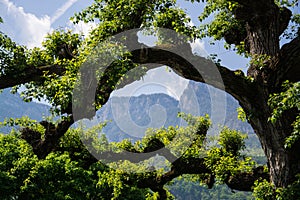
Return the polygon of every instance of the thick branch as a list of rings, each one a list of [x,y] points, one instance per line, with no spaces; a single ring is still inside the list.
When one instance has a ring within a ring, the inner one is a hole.
[[[137,42],[135,44],[137,48],[131,52],[131,56],[130,58],[134,63],[141,64],[147,64],[147,70],[156,68],[162,65],[166,65],[172,68],[179,75],[185,78],[199,82],[203,82],[210,85],[227,92],[237,99],[241,104],[248,104],[252,101],[256,101],[258,93],[256,87],[257,87],[256,83],[248,80],[241,71],[232,71],[222,66],[217,65],[210,60],[193,54],[189,45],[175,45],[151,47],[147,47]],[[134,64],[125,71],[121,73],[115,74],[114,62],[106,68],[103,76],[98,81],[96,78],[95,73],[85,69],[82,74],[83,90],[84,95],[79,96],[78,105],[80,107],[74,107],[73,111],[77,109],[81,111],[76,112],[75,120],[81,119],[85,117],[90,118],[94,116],[96,111],[94,107],[95,95],[102,98],[96,98],[96,104],[104,105],[107,101],[111,92],[113,91],[114,85],[116,86],[121,77],[135,67]],[[127,84],[136,80],[129,75],[129,79],[125,79]],[[88,96],[92,98],[82,98]]]
[[[185,158],[181,157],[177,159],[170,151],[164,147],[163,143],[156,139],[149,141],[149,149],[145,149],[141,152],[139,152],[134,149],[130,149],[124,152],[119,153],[111,152],[112,151],[100,153],[99,159],[104,159],[110,161],[116,162],[120,160],[127,160],[134,163],[138,163],[142,161],[150,158],[158,154],[164,157],[171,162],[171,170],[161,175],[157,175],[154,170],[154,172],[145,172],[145,175],[136,174],[137,177],[129,180],[127,184],[136,184],[140,188],[149,188],[154,191],[159,193],[161,196],[161,200],[166,195],[166,191],[163,189],[164,185],[176,178],[182,175],[187,174],[204,174],[209,175],[205,181],[209,188],[212,188],[215,182],[215,178],[214,174],[210,169],[205,163],[205,158],[193,158],[195,157]],[[232,189],[243,191],[252,191],[254,182],[260,178],[264,179],[269,180],[269,174],[265,172],[263,167],[261,165],[260,167],[254,168],[252,172],[242,172],[232,175],[229,171],[226,175],[229,177],[225,180],[225,184]],[[95,159],[91,158],[93,161],[97,161]]]
[[[182,49],[182,46],[175,46],[170,49],[158,47],[156,48],[147,48],[136,50],[132,52],[133,57],[132,58],[133,62],[141,64],[149,63],[153,63],[166,65],[172,68],[179,75],[187,79],[205,83],[210,85],[214,87],[225,91],[235,97],[238,101],[243,102],[247,99],[255,99],[256,94],[254,89],[249,91],[249,88],[254,88],[256,87],[255,83],[248,81],[242,72],[238,71],[232,71],[222,66],[218,66],[210,60],[194,55],[191,51],[191,47]],[[174,49],[180,49],[180,51],[174,51]],[[154,65],[150,65],[153,67],[158,67]]]
[[[130,151],[126,151],[119,153],[114,152],[110,151],[100,153],[96,153],[93,155],[97,155],[97,157],[98,159],[111,161],[113,162],[121,160],[127,160],[133,163],[138,163],[142,161],[146,160],[157,155],[159,155],[165,157],[167,160],[172,161],[173,161],[177,159],[177,157],[172,154],[168,149],[164,148],[157,148],[150,152],[144,152]]]
[[[149,188],[155,191],[164,193],[161,190],[165,184],[182,175],[187,174],[210,174],[207,180],[206,179],[206,183],[211,189],[214,184],[215,180],[213,175],[210,169],[208,169],[204,163],[204,158],[194,158],[184,159],[180,158],[173,163],[171,170],[166,173],[162,175],[157,176],[153,173],[152,176],[140,176],[136,178],[137,182],[137,186],[141,188]],[[268,173],[264,172],[262,166],[254,168],[252,172],[243,172],[233,175],[229,175],[225,182],[229,188],[241,191],[253,191],[254,182],[260,178],[264,179],[269,180],[269,176]],[[140,178],[147,177],[143,179]]]
[[[65,70],[62,66],[54,65],[46,65],[48,66],[34,67],[29,67],[23,72],[19,74],[15,75],[4,75],[0,76],[0,89],[3,89],[11,87],[18,85],[24,84],[33,81],[39,81],[43,79],[43,75],[47,72],[49,74],[53,74],[62,75],[65,71]]]
[[[276,73],[271,75],[275,80],[275,86],[280,87],[282,83],[286,80],[288,80],[292,82],[296,82],[300,81],[300,36],[298,36],[289,43],[285,44],[281,49],[280,51],[280,55],[277,60],[270,64],[275,68],[274,73]]]
[[[264,179],[269,180],[269,174],[265,172],[262,166],[256,168],[254,168],[252,172],[242,172],[237,174],[233,176],[229,176],[225,182],[226,184],[229,188],[241,191],[251,191],[253,190],[254,182],[260,178]]]
[[[26,140],[32,147],[35,154],[41,159],[45,158],[46,156],[56,148],[59,142],[59,139],[66,133],[68,129],[74,122],[72,117],[69,118],[65,120],[64,120],[57,125],[55,126],[53,123],[45,121],[40,122],[41,125],[44,126],[45,130],[44,138],[41,138],[41,133],[38,132],[29,128],[23,128],[21,131],[21,135],[22,139]]]
[[[279,8],[273,0],[259,1],[261,0],[235,0],[239,5],[236,9],[234,14],[236,19],[242,22],[245,22],[246,29],[247,31],[246,44],[249,50],[252,55],[260,55],[264,54],[272,56],[276,56],[279,51],[279,37],[287,27],[292,16],[292,12],[286,8]]]

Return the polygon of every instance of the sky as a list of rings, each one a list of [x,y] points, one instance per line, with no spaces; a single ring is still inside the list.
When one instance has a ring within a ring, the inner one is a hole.
[[[70,27],[77,31],[88,31],[88,25],[81,24],[74,26],[70,23],[69,19],[73,14],[74,12],[78,12],[93,2],[90,0],[69,0],[65,1],[57,0],[46,1],[30,0],[0,0],[0,12],[3,19],[4,23],[0,25],[0,30],[5,33],[12,38],[12,39],[20,44],[28,46],[30,48],[37,46],[41,46],[41,43],[46,34],[58,28]]]
[[[36,47],[40,47],[43,40],[47,33],[59,28],[70,28],[77,32],[83,31],[86,35],[93,24],[87,24],[81,23],[77,25],[73,25],[69,20],[71,16],[92,4],[92,0],[53,0],[49,1],[33,0],[0,0],[0,15],[3,19],[4,23],[0,25],[0,31],[6,34],[19,44],[25,45],[30,48]],[[170,68],[163,66],[162,67],[150,70],[142,79],[113,92],[110,96],[138,96],[142,94],[165,93],[176,99],[181,103],[180,98],[190,81],[177,76]],[[217,53],[220,57],[222,61],[222,65],[227,66],[231,69],[239,69],[245,71],[248,61],[238,56],[232,51],[224,49],[222,42],[216,45],[210,45],[210,39],[195,40],[191,45],[193,52],[205,57],[212,53]],[[226,96],[224,92],[220,92],[212,87],[208,87],[211,104],[211,119],[218,124],[223,124],[225,117]],[[179,5],[185,9],[193,21],[191,23],[198,25],[197,18],[203,6],[198,3],[193,4],[184,0],[178,0]],[[195,111],[194,115],[198,115],[199,108],[192,94],[191,110]],[[150,45],[153,43],[153,38],[144,36],[139,38],[141,42]],[[43,99],[40,103],[48,104]],[[154,107],[156,110],[161,107]]]
[[[68,19],[76,12],[80,11],[91,4],[93,0],[53,0],[49,1],[31,0],[0,0],[0,14],[4,21],[4,23],[0,25],[0,30],[6,34],[19,44],[25,45],[30,48],[41,46],[41,43],[46,34],[58,28],[70,28],[77,32],[83,31],[86,35],[93,24],[87,24],[81,23],[77,25],[73,25]],[[121,96],[136,96],[141,94],[145,94],[162,92],[166,93],[178,100],[188,83],[188,81],[177,76],[170,70],[166,70],[164,67],[148,71],[147,76],[131,85],[113,93],[112,95]],[[222,60],[222,64],[229,65],[233,69],[238,69],[245,70],[247,61],[235,55],[234,52],[226,50],[222,47],[222,43],[214,46],[209,45],[209,40],[197,40],[191,45],[194,52],[207,57],[211,53],[218,53]],[[192,24],[199,25],[197,18],[199,14],[199,8],[204,7],[201,4],[197,5],[191,3],[183,0],[179,0],[178,4],[186,10],[193,20]],[[147,43],[147,38],[143,38],[143,42]]]

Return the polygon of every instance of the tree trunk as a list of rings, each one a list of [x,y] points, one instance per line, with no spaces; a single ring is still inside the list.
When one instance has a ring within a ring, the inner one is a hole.
[[[295,175],[300,172],[299,153],[293,149],[288,149],[284,148],[285,137],[281,137],[286,133],[284,129],[290,129],[290,127],[283,126],[279,124],[274,125],[267,121],[261,122],[262,118],[259,123],[257,120],[251,120],[251,123],[255,130],[260,140],[263,149],[267,158],[269,171],[270,175],[270,179],[276,187],[285,187],[294,182],[295,180]]]
[[[245,21],[245,26],[247,34],[246,42],[248,51],[252,56],[254,61],[248,70],[248,76],[252,77],[257,85],[257,88],[249,88],[250,92],[256,91],[255,96],[245,100],[241,98],[237,100],[247,113],[248,119],[258,137],[267,158],[270,177],[271,182],[277,187],[285,187],[294,182],[296,174],[300,172],[300,164],[299,159],[300,157],[298,144],[291,149],[285,148],[285,140],[292,132],[292,123],[295,119],[297,113],[292,111],[283,115],[276,123],[272,123],[268,120],[271,115],[272,111],[268,105],[268,100],[271,94],[275,92],[281,91],[281,84],[283,80],[275,73],[280,68],[277,63],[272,61],[286,59],[281,56],[282,52],[279,46],[279,37],[286,28],[290,20],[291,15],[291,11],[285,8],[279,8],[272,0],[260,1],[247,1],[237,0],[241,6],[236,11],[236,18]],[[292,46],[284,51],[290,54],[288,57],[292,58],[292,53],[297,51],[292,51],[297,48]],[[259,63],[256,56],[261,56],[268,59],[261,61],[264,63]]]
[[[292,130],[292,123],[295,119],[295,113],[286,113],[275,123],[270,122],[268,119],[271,115],[271,110],[267,103],[269,97],[268,93],[263,95],[258,91],[258,96],[260,96],[260,99],[256,99],[257,104],[253,104],[250,108],[250,104],[246,105],[242,105],[248,114],[249,118],[249,122],[252,126],[260,141],[265,154],[267,158],[268,165],[270,177],[271,182],[277,187],[286,187],[295,181],[295,175],[300,173],[300,155],[299,146],[295,144],[293,148],[285,148],[285,138],[291,134]]]

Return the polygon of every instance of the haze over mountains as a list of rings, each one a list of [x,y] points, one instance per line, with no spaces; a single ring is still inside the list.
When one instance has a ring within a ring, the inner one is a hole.
[[[239,106],[236,100],[235,100],[230,96],[218,90],[210,88],[203,84],[190,81],[188,86],[181,96],[179,100],[177,100],[165,94],[157,94],[141,95],[137,97],[112,97],[97,113],[97,117],[99,121],[111,120],[107,124],[103,131],[107,136],[109,140],[113,141],[130,137],[134,139],[138,139],[141,138],[148,127],[156,128],[180,125],[186,125],[182,119],[177,117],[178,112],[190,113],[194,115],[203,115],[208,114],[211,116],[213,123],[213,127],[210,133],[215,135],[218,125],[225,125],[231,128],[239,130],[248,133],[254,133],[250,125],[237,119],[237,109]]]
[[[11,94],[9,89],[6,89],[1,92],[0,97],[0,122],[1,122],[6,118],[20,118],[23,116],[28,116],[32,119],[37,120],[39,121],[43,119],[44,116],[49,116],[49,109],[50,107],[44,104],[37,103],[33,102],[28,103],[23,101],[21,97],[17,94]],[[0,128],[0,132],[8,133],[10,131],[10,127],[2,127],[4,128]]]
[[[177,117],[178,112],[190,113],[196,115],[202,115],[209,114],[213,122],[212,134],[217,129],[219,124],[223,125],[249,133],[254,133],[249,124],[241,121],[237,119],[237,114],[236,109],[239,107],[237,102],[230,96],[223,93],[218,90],[212,89],[203,84],[190,81],[188,85],[179,100],[177,100],[165,94],[151,94],[129,97],[111,97],[107,103],[97,112],[97,121],[109,121],[103,131],[107,136],[110,141],[119,141],[126,138],[138,139],[142,137],[148,127],[156,128],[180,125],[186,125],[182,119]],[[17,118],[26,115],[37,120],[42,120],[42,116],[48,116],[50,107],[44,104],[37,103],[33,102],[29,103],[23,102],[20,96],[11,94],[6,88],[0,95],[0,121],[3,121],[5,117],[13,117]],[[9,128],[1,128],[0,131],[5,133],[9,132]]]

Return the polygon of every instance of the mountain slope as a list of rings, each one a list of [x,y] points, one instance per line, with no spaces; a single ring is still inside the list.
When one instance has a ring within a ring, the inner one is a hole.
[[[212,118],[215,129],[219,124],[228,126],[231,128],[240,130],[244,132],[252,133],[253,131],[249,124],[238,120],[236,110],[239,104],[232,97],[218,90],[210,88],[204,84],[193,82],[191,80],[179,100],[177,100],[165,94],[161,94],[141,95],[137,97],[112,97],[97,113],[97,118],[99,122],[108,121],[107,125],[103,130],[110,141],[119,141],[126,138],[138,139],[141,138],[149,127],[156,128],[172,126],[182,126],[186,125],[184,121],[177,117],[178,112],[190,113],[196,115],[202,115],[209,114]],[[33,119],[42,120],[42,116],[49,116],[49,106],[33,102],[29,103],[23,102],[20,96],[11,94],[6,88],[0,95],[0,121],[7,117],[11,117],[18,118],[24,116],[28,116]],[[9,128],[3,127],[0,131],[5,133],[9,132]],[[225,99],[218,99],[218,95]],[[214,101],[217,97],[218,102]]]
[[[5,118],[19,118],[23,116],[28,116],[32,119],[37,120],[41,120],[44,116],[48,116],[49,114],[49,109],[50,107],[46,105],[33,102],[28,103],[23,101],[21,97],[17,94],[11,94],[8,89],[4,89],[0,95],[0,119],[1,123]],[[5,133],[7,133],[11,130],[7,127],[2,127],[4,128],[0,128],[0,132]]]
[[[208,114],[213,117],[214,128],[211,132],[218,129],[218,125],[225,125],[231,128],[243,131],[249,133],[254,133],[250,125],[237,119],[237,113],[238,103],[230,96],[224,93],[225,100],[223,104],[223,111],[220,105],[213,105],[215,96],[219,95],[220,91],[209,88],[205,85],[194,82],[190,82],[188,86],[181,96],[180,100],[177,100],[165,94],[161,94],[141,95],[137,97],[112,97],[97,113],[97,117],[99,121],[109,121],[106,127],[104,127],[103,131],[111,141],[118,141],[129,137],[135,140],[141,138],[144,134],[147,128],[158,128],[162,127],[186,125],[184,121],[177,117],[178,112],[190,113],[196,115],[203,115]]]

